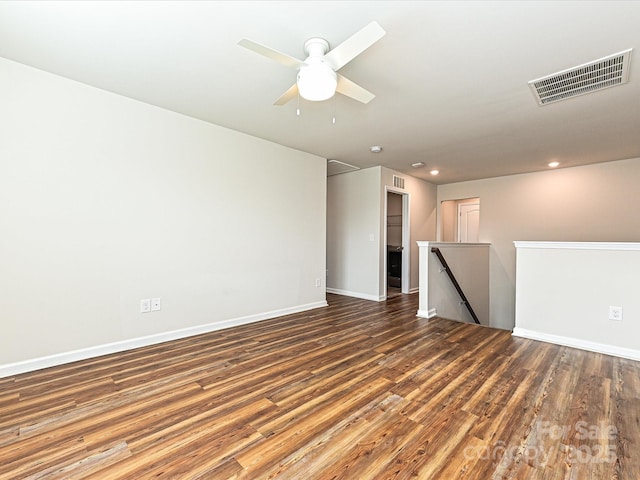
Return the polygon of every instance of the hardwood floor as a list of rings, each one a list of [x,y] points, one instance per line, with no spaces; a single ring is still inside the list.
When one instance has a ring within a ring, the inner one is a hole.
[[[416,318],[417,295],[398,296],[381,303],[328,295],[329,307],[118,354],[0,379],[0,479],[263,479],[457,479],[640,479],[640,363],[510,336],[509,332],[445,320]]]

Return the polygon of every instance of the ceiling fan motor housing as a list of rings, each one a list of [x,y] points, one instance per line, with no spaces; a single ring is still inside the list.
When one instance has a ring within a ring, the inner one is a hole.
[[[329,50],[330,45],[325,39],[313,37],[306,41],[304,45],[304,53],[309,57],[321,57],[325,55]]]

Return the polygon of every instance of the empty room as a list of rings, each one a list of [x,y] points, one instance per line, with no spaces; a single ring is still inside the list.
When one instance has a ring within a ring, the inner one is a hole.
[[[640,479],[640,42],[639,1],[8,1],[0,6],[0,479],[443,479]]]

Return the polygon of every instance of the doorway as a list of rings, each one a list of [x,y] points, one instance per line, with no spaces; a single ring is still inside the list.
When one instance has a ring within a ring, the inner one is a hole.
[[[409,293],[409,240],[408,219],[409,197],[408,193],[393,191],[387,187],[385,206],[385,260],[384,264],[385,280],[385,294],[386,298],[405,293]]]
[[[479,243],[479,235],[480,199],[476,197],[472,198],[441,201],[440,206],[439,232],[438,236],[441,242],[464,243]]]

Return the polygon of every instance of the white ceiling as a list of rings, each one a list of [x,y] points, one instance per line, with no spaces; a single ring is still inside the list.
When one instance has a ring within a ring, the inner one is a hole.
[[[382,165],[438,183],[443,183],[542,170],[553,159],[565,167],[640,156],[640,1],[461,2],[333,1],[91,2],[4,2],[0,3],[0,56],[81,82],[301,150],[362,167]],[[271,104],[295,81],[296,72],[237,45],[243,36],[301,59],[304,41],[313,36],[322,36],[334,47],[374,19],[388,34],[339,72],[377,95],[367,106],[340,95],[321,103],[300,101],[301,115],[296,117],[296,100],[280,108]],[[543,107],[537,107],[527,81],[632,48],[630,83]],[[383,145],[383,152],[376,155],[368,151],[371,145]],[[410,163],[424,161],[426,168],[412,170]],[[438,178],[428,175],[431,167],[441,170]]]

